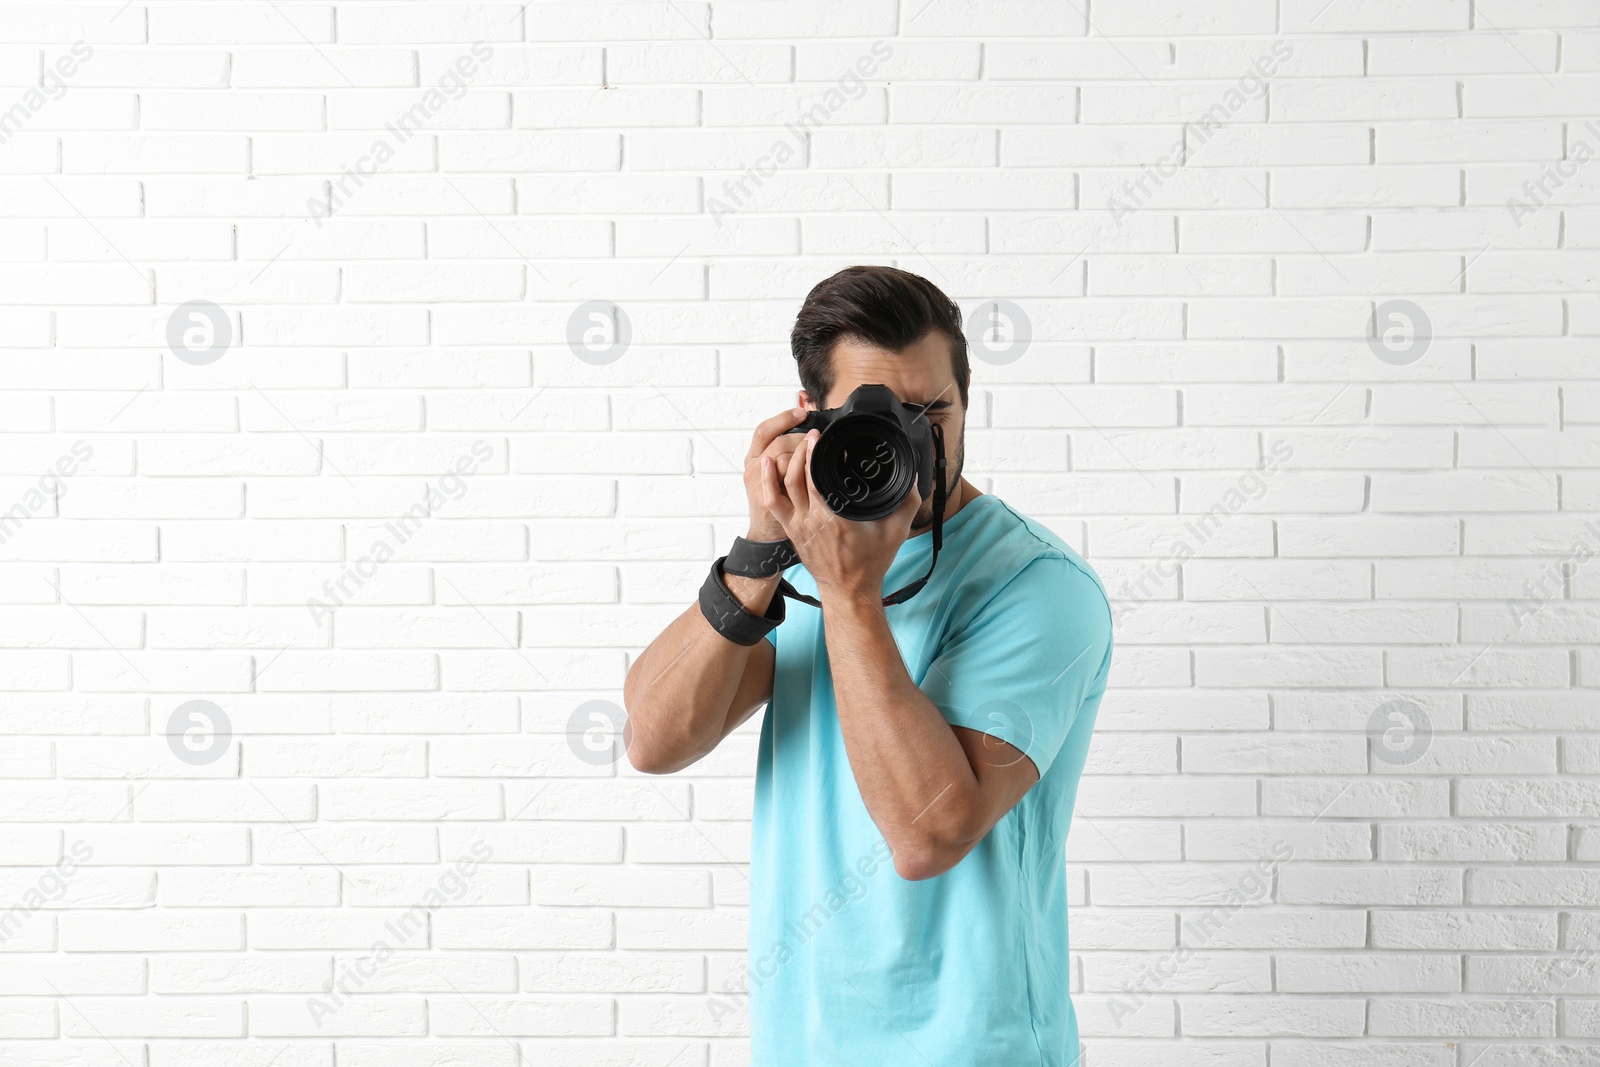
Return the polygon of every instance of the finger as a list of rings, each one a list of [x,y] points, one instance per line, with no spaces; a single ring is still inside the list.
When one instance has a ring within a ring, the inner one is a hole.
[[[760,459],[761,467],[760,477],[764,504],[769,512],[787,529],[789,519],[794,509],[785,492],[773,458],[765,456]]]
[[[908,525],[915,521],[915,517],[923,500],[917,487],[914,483],[906,496],[893,514],[893,518]]]
[[[769,418],[760,423],[753,434],[751,447],[746,458],[753,459],[763,454],[775,439],[804,420],[807,413],[804,408],[796,407]]]
[[[786,475],[790,458],[796,451],[804,447],[805,439],[804,434],[786,434],[780,436],[769,445],[763,454],[775,460],[780,477]]]
[[[804,499],[808,474],[808,461],[810,457],[809,443],[812,436],[808,433],[802,440],[799,448],[789,454],[785,472],[785,488],[792,502],[797,505]]]
[[[794,433],[782,433],[768,445],[763,454],[775,457],[786,456],[803,447],[806,439],[804,434]]]
[[[809,513],[809,461],[812,446],[808,443],[806,447],[800,448],[791,454],[785,476],[785,488],[790,502],[803,516]],[[812,430],[806,436],[807,442],[814,441],[818,431]]]
[[[820,435],[812,440],[807,451],[806,473],[807,477],[808,504],[830,519],[838,517],[838,512],[826,494],[818,488],[812,476],[814,451],[820,440]],[[840,506],[848,502],[836,493],[836,498],[840,499]]]
[[[821,438],[819,433],[815,438],[808,433],[806,446],[804,450],[805,456],[805,480],[808,505],[812,507],[817,507],[830,515],[834,514],[833,510],[816,486],[812,474],[812,460],[817,442]]]

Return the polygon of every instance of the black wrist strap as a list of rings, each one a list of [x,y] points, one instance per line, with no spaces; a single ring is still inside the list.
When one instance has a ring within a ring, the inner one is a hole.
[[[760,641],[773,629],[783,622],[786,616],[786,608],[782,596],[774,596],[764,616],[752,614],[728,589],[722,576],[726,556],[714,561],[699,594],[699,606],[708,623],[722,636],[742,646],[752,646]]]
[[[734,544],[725,558],[723,566],[724,573],[754,578],[769,578],[798,563],[799,557],[791,541],[787,539],[772,541],[752,541],[742,537],[736,537]]]
[[[947,501],[946,466],[942,429],[936,424],[931,427],[935,454],[934,481],[934,510],[932,536],[933,551],[928,570],[922,577],[883,599],[882,603],[885,607],[903,603],[917,594],[931,578],[942,546],[942,524]],[[786,579],[779,579],[778,594],[773,601],[778,602],[787,597],[820,608],[820,601],[795,589]]]

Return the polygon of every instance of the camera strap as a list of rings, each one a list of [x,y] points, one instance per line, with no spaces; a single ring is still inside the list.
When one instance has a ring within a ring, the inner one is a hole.
[[[932,576],[942,545],[942,526],[947,499],[946,464],[942,428],[935,423],[931,428],[935,454],[934,477],[934,509],[932,533],[933,554],[927,573],[910,584],[882,599],[883,607],[897,605],[910,599],[923,588]],[[819,608],[823,605],[819,600],[797,590],[785,579],[779,579],[778,594]],[[792,543],[785,541],[789,545],[792,552]]]
[[[759,616],[748,610],[739,599],[728,590],[724,577],[724,558],[714,562],[699,594],[698,600],[703,616],[720,635],[741,646],[750,646],[757,643],[785,620],[785,608],[783,596],[774,596],[764,614]]]

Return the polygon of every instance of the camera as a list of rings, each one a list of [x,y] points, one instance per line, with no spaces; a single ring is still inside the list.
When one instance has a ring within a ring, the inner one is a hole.
[[[814,428],[821,431],[811,459],[811,478],[827,505],[841,517],[857,521],[879,520],[895,511],[915,484],[922,499],[930,499],[935,465],[932,428],[926,414],[905,406],[885,384],[866,384],[856,388],[839,408],[810,412],[800,424],[785,433],[805,433]]]

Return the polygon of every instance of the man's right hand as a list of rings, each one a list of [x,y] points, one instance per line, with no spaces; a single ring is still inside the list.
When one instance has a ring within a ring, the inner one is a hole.
[[[804,407],[796,407],[765,420],[755,430],[744,468],[744,483],[749,504],[750,523],[746,538],[753,541],[779,541],[787,536],[782,526],[765,505],[761,466],[763,456],[773,457],[781,480],[787,469],[789,457],[806,443],[806,435],[785,433],[801,423],[809,412]]]
[[[718,634],[705,619],[697,602],[691,605],[632,662],[623,690],[628,718],[623,738],[633,768],[651,774],[671,773],[698,761],[772,697],[775,666],[774,644],[763,639],[752,646],[741,646]],[[780,472],[788,470],[791,458],[806,444],[806,435],[783,433],[804,421],[806,408],[794,408],[767,419],[756,428],[745,464],[745,486],[750,505],[749,541],[779,541],[787,534],[766,506],[761,464],[770,455]],[[778,591],[779,576],[756,578],[725,574],[727,588],[751,614],[764,615]]]

